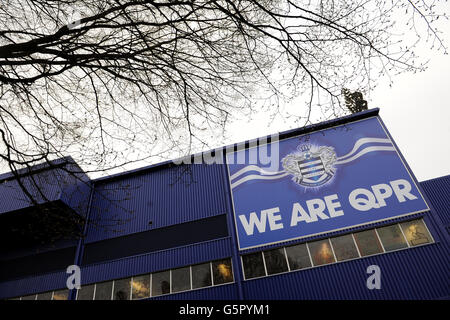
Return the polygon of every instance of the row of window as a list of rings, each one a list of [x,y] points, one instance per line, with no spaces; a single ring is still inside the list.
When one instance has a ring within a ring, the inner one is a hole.
[[[245,279],[250,279],[275,274],[323,265],[381,253],[434,242],[423,220],[420,219],[397,224],[331,238],[258,252],[242,256],[242,262]]]
[[[68,300],[69,290],[67,289],[62,289],[60,290],[52,291],[41,293],[25,296],[14,298],[10,300]]]
[[[83,286],[77,292],[76,300],[129,300],[140,299],[185,291],[234,282],[231,259],[226,259],[189,266],[121,279],[92,284]],[[68,290],[60,290],[62,291],[47,292],[20,298],[22,300],[67,300],[68,294]],[[64,292],[63,296],[60,292]]]
[[[423,220],[419,219],[411,221],[320,240],[248,254],[241,257],[245,280],[249,279],[328,264],[420,245],[434,242]],[[147,298],[228,283],[234,281],[231,258],[220,260],[121,279],[87,285],[77,291],[77,300],[130,300]],[[70,292],[66,289],[36,294],[14,299],[27,300],[67,300]]]

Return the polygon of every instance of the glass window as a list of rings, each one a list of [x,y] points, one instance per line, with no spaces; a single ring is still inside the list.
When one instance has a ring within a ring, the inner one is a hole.
[[[354,234],[355,240],[361,255],[362,256],[366,256],[384,252],[383,251],[383,250],[374,229],[370,229],[372,230],[368,230],[360,232]]]
[[[308,242],[308,246],[310,250],[312,259],[315,266],[331,263],[335,261],[331,247],[327,238],[324,240],[317,241],[309,243]]]
[[[132,283],[132,299],[139,299],[146,298],[150,296],[150,275],[148,274],[149,275],[145,275],[134,277],[133,276]]]
[[[22,300],[36,300],[36,294],[32,295],[26,296],[24,296],[20,299]]]
[[[299,245],[289,246],[291,247],[286,247],[286,251],[289,263],[289,266],[291,270],[296,270],[304,268],[311,267],[311,262],[306,245],[307,244],[297,244]]]
[[[205,264],[200,264],[192,266],[192,284],[193,288],[200,288],[210,286],[212,285],[211,274],[211,270],[210,263],[203,263]]]
[[[53,294],[53,300],[68,300],[69,291],[68,289],[64,289],[62,290],[54,291]]]
[[[359,255],[356,247],[354,242],[352,234],[346,234],[348,235],[338,236],[340,237],[331,238],[331,241],[336,258],[338,261],[342,261],[350,259],[359,257]]]
[[[92,285],[84,285],[78,290],[77,295],[77,300],[93,300],[95,284],[90,284]]]
[[[131,278],[127,278],[125,279],[115,280],[114,283],[114,290],[113,299],[116,300],[130,300],[131,284]]]
[[[112,281],[108,281],[108,282],[97,283],[96,285],[95,292],[95,299],[93,300],[111,300],[112,296],[112,287],[113,283]]]
[[[376,228],[379,235],[384,248],[386,251],[390,251],[408,247],[406,241],[398,225],[393,225],[380,228]]]
[[[412,246],[414,246],[433,242],[432,238],[425,225],[422,219],[401,223],[402,230],[408,242]]]
[[[232,268],[231,259],[223,259],[225,260],[221,260],[212,262],[213,274],[213,279],[214,285],[222,284],[226,283],[233,282],[233,275]]]
[[[248,279],[264,276],[266,275],[265,272],[263,261],[262,252],[258,252],[256,253],[250,254],[242,256],[243,265],[245,278]]]
[[[152,296],[156,296],[170,293],[170,270],[168,271],[158,272],[152,274]]]
[[[177,292],[189,290],[191,289],[190,278],[190,267],[184,267],[182,268],[174,269],[170,272],[172,272],[172,292]]]
[[[275,274],[288,271],[288,268],[284,250],[283,248],[279,248],[275,249],[266,251],[263,252],[264,255],[267,272],[270,276],[270,274]]]
[[[52,296],[53,292],[51,291],[49,292],[41,293],[40,292],[37,296],[36,300],[52,300]]]

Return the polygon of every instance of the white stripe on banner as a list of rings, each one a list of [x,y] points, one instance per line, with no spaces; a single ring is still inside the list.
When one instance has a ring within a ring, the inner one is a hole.
[[[255,165],[249,165],[238,171],[231,176],[230,177],[231,180],[233,180],[239,176],[247,172],[252,171],[256,171],[264,175],[273,175],[280,174],[284,172],[284,170],[277,172],[266,171]]]
[[[245,182],[251,180],[272,180],[282,178],[288,175],[289,173],[286,172],[276,176],[265,176],[253,175],[249,175],[231,184],[231,187],[232,189]]]
[[[367,153],[375,151],[395,151],[395,148],[392,146],[388,146],[384,147],[368,147],[362,150],[358,153],[352,157],[344,160],[337,161],[335,164],[342,164],[350,162],[358,158]]]
[[[354,154],[361,145],[368,143],[387,143],[391,144],[391,142],[389,139],[381,138],[362,138],[358,140],[357,141],[352,150],[352,151],[345,155],[337,158],[339,159],[337,160],[342,160]]]

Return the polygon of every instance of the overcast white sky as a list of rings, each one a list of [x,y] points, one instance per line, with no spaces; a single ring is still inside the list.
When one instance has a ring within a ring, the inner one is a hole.
[[[397,76],[391,89],[387,84],[380,85],[373,93],[369,102],[371,107],[380,107],[380,115],[419,182],[441,176],[450,174],[450,55],[444,55],[440,52],[431,53],[424,50],[423,54],[430,57],[429,68],[425,72],[413,75],[406,74]],[[450,43],[450,23],[447,22],[444,29],[447,48]]]

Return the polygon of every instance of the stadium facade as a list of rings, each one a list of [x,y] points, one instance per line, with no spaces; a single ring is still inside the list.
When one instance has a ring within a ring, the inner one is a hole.
[[[195,300],[348,299],[448,299],[450,295],[449,279],[450,175],[419,183],[378,115],[378,108],[337,119],[196,155],[94,180],[90,180],[69,157],[19,173],[19,180],[35,196],[36,202],[31,204],[18,184],[18,176],[8,173],[0,176],[0,225],[2,241],[0,256],[0,299],[40,300],[183,299]],[[80,266],[81,290],[67,289],[67,279],[72,275],[66,271],[70,265]]]

